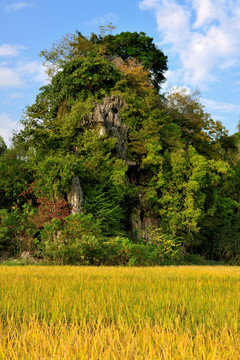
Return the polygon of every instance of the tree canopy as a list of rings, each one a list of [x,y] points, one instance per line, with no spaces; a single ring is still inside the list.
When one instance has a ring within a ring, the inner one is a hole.
[[[90,38],[85,37],[78,31],[75,35],[67,35],[58,43],[53,45],[53,47],[49,50],[42,51],[41,54],[45,59],[49,67],[49,74],[55,74],[56,71],[69,61],[81,57],[86,57],[98,54],[102,55],[109,60],[119,57],[124,61],[135,59],[143,65],[145,69],[150,70],[149,75],[153,80],[154,85],[158,91],[165,80],[164,74],[167,69],[167,56],[159,49],[156,46],[153,42],[153,38],[149,37],[143,32],[137,33],[125,32],[115,35],[110,34],[106,35],[101,34],[101,35],[92,34]]]

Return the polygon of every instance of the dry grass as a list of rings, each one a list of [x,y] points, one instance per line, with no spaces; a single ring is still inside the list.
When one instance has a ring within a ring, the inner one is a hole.
[[[128,268],[66,267],[10,267],[0,266],[0,359],[100,359],[174,359],[178,360],[199,359],[240,359],[240,326],[239,321],[240,299],[240,267],[182,267]]]

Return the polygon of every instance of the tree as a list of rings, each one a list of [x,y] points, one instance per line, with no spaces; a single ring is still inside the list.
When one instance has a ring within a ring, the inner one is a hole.
[[[212,157],[220,159],[225,159],[227,151],[236,147],[233,142],[227,131],[219,121],[214,121],[209,113],[206,113],[203,105],[201,104],[199,91],[190,92],[186,89],[173,88],[166,96],[165,106],[168,113],[173,120],[179,127],[181,131],[182,137],[187,145],[192,145],[202,154],[210,158]]]
[[[0,156],[4,154],[4,153],[7,148],[7,147],[1,135],[0,137]]]
[[[27,185],[33,181],[32,172],[33,172],[30,165],[26,160],[19,158],[15,149],[8,149],[0,158],[0,208],[9,208],[13,206],[17,203],[19,194],[27,188]]]
[[[146,69],[150,70],[151,76],[153,80],[154,85],[158,91],[161,85],[165,80],[164,73],[167,69],[167,56],[159,49],[156,46],[153,42],[153,38],[149,37],[143,32],[138,33],[136,32],[133,33],[129,32],[123,32],[114,36],[110,34],[103,37],[98,37],[98,42],[106,47],[106,54],[109,56],[118,56],[125,61],[132,59],[137,59],[144,67]]]
[[[107,58],[107,60],[113,60],[117,57],[119,57],[124,61],[135,59],[144,66],[145,69],[150,70],[149,77],[153,78],[152,79],[155,87],[158,91],[165,80],[164,74],[167,69],[167,56],[159,49],[156,46],[153,42],[153,38],[149,37],[143,32],[138,33],[136,32],[125,32],[115,35],[110,34],[106,35],[106,31],[110,31],[114,28],[110,25],[106,27],[102,27],[100,36],[94,33],[89,38],[84,36],[78,31],[74,34],[68,34],[59,42],[53,45],[51,49],[42,51],[40,55],[45,58],[48,74],[51,78],[56,75],[59,70],[69,61],[98,54]]]

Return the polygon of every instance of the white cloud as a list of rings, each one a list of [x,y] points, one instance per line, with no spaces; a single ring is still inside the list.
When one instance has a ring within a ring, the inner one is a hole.
[[[147,9],[151,8],[155,9],[155,6],[156,8],[159,4],[159,0],[143,0],[140,4],[140,8],[143,9]]]
[[[238,104],[230,103],[226,102],[218,101],[211,99],[201,98],[201,102],[205,107],[206,112],[207,112],[213,115],[212,116],[213,120],[217,121],[221,121],[223,125],[227,128],[230,134],[234,134],[237,130],[237,126],[239,119],[240,109],[240,105]]]
[[[15,45],[7,44],[3,44],[1,45],[0,46],[0,57],[15,57],[19,55],[20,51],[25,49],[25,47],[21,45],[19,45],[13,44]]]
[[[223,113],[229,113],[233,112],[236,113],[240,113],[240,105],[223,102],[219,102],[215,100],[207,99],[203,99],[205,98],[201,99],[202,103],[211,111],[217,112],[218,111],[222,112]]]
[[[45,69],[41,62],[36,60],[30,61],[20,57],[17,57],[15,60],[0,62],[0,89],[16,88],[21,88],[26,87],[30,85],[30,83],[35,82],[43,84],[47,84],[47,76],[45,72]]]
[[[19,75],[24,78],[24,77],[29,79],[31,81],[45,83],[47,82],[47,76],[45,72],[45,67],[38,61],[33,60],[35,61],[26,62],[22,61],[17,64],[16,70]]]
[[[173,86],[169,88],[168,93],[169,95],[177,93],[184,95],[182,96],[187,95],[185,96],[193,94],[192,90],[186,86]]]
[[[91,20],[83,22],[87,25],[91,27],[102,26],[108,25],[110,22],[114,24],[118,17],[115,13],[111,12],[110,12],[106,14],[106,15],[93,18]]]
[[[13,92],[9,94],[7,93],[4,97],[2,101],[2,104],[14,104],[16,100],[22,99],[24,96],[25,95],[21,92]]]
[[[6,67],[0,67],[0,89],[14,88],[18,88],[23,86],[24,85],[24,81],[23,80],[17,72],[13,69]]]
[[[26,2],[15,2],[11,4],[10,4],[5,7],[5,11],[9,12],[16,11],[20,10],[27,7],[31,7],[33,5]]]
[[[10,139],[12,135],[12,131],[15,130],[19,129],[19,125],[18,122],[14,121],[9,114],[4,113],[0,113],[0,134],[3,138],[6,144],[9,145],[10,143]]]
[[[212,81],[216,80],[217,72],[235,66],[239,64],[240,48],[240,0],[186,0],[182,1],[172,0],[142,0],[140,3],[140,9],[154,11],[156,17],[158,28],[162,38],[161,45],[170,45],[173,53],[178,55],[182,66],[178,71],[182,70],[182,81],[194,86],[204,86]]]
[[[198,28],[212,21],[217,19],[219,15],[218,12],[221,7],[216,8],[211,0],[194,0],[193,3],[193,9],[195,10],[196,14],[196,19],[193,25],[193,28]]]

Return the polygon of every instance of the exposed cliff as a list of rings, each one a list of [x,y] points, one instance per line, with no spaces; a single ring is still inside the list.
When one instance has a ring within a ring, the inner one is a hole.
[[[79,177],[78,176],[74,176],[72,179],[72,182],[70,190],[67,194],[67,199],[69,203],[71,212],[73,214],[77,213],[81,213],[83,210],[83,202],[84,198],[83,191],[81,186]]]
[[[116,148],[116,153],[118,157],[122,159],[127,160],[127,144],[128,140],[127,138],[128,132],[128,128],[126,124],[123,124],[119,114],[119,111],[124,107],[124,101],[118,96],[112,96],[104,99],[102,103],[95,106],[95,111],[83,117],[83,124],[88,128],[93,128],[98,130],[100,136],[105,136],[114,137],[117,139]]]

